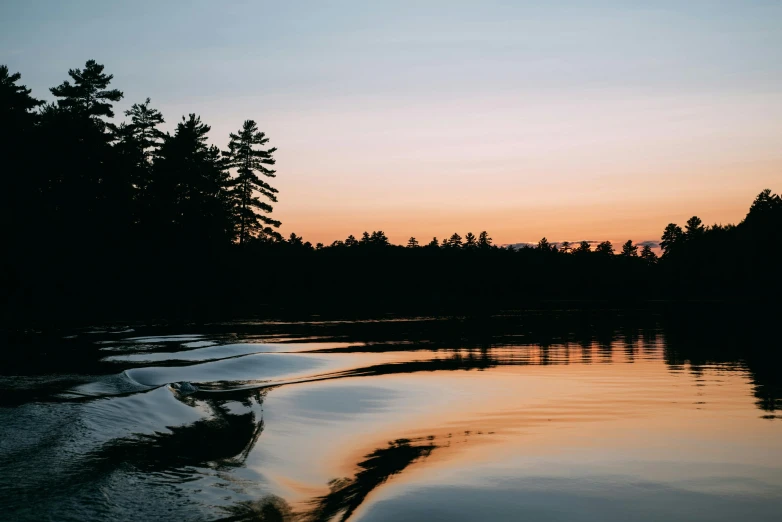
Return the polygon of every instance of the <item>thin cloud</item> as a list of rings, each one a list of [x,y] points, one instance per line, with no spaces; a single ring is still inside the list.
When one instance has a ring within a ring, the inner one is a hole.
[[[499,245],[504,248],[513,247],[514,249],[527,248],[533,248],[537,246],[537,242],[517,242]],[[645,240],[632,243],[640,248],[647,246],[653,249],[659,248],[659,241],[651,240]],[[597,245],[603,242],[602,240],[573,240],[568,242],[571,248],[576,248],[584,241],[593,246]],[[549,244],[558,248],[560,248],[565,241],[550,241]],[[624,241],[610,241],[615,247],[624,243]]]

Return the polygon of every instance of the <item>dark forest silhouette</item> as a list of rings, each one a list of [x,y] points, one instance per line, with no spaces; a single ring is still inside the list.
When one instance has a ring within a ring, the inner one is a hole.
[[[278,192],[271,184],[274,148],[252,119],[225,139],[226,150],[206,144],[210,127],[195,114],[184,115],[171,134],[160,130],[164,115],[152,107],[149,98],[125,111],[126,122],[115,123],[113,106],[124,94],[110,87],[112,76],[91,59],[83,68],[68,71],[70,79],[51,89],[56,103],[40,102],[5,65],[0,68],[0,146],[3,159],[6,256],[2,267],[11,323],[162,317],[207,318],[254,314],[272,311],[418,312],[492,310],[556,300],[623,304],[661,300],[714,300],[777,304],[782,288],[778,272],[782,243],[782,199],[768,190],[761,191],[740,224],[705,226],[695,215],[682,227],[671,223],[662,231],[660,259],[648,244],[624,243],[617,252],[611,243],[552,244],[544,237],[537,245],[520,248],[495,246],[487,231],[424,241],[411,237],[405,246],[391,244],[382,230],[315,246],[293,233],[285,240],[278,231],[281,222],[271,217]]]

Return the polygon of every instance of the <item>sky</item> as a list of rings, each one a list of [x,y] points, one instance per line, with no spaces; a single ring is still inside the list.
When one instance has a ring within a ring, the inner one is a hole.
[[[212,127],[210,141],[223,149],[245,119],[254,119],[276,147],[278,200],[273,215],[284,223],[280,231],[327,243],[366,231],[383,230],[393,242],[403,243],[412,235],[421,240],[487,230],[497,243],[597,240],[658,240],[666,224],[698,215],[706,224],[740,222],[755,195],[765,188],[782,192],[782,1],[489,1],[168,1],[4,0],[0,5],[0,63],[7,64],[39,98],[52,99],[47,89],[67,79],[67,71],[93,58],[104,65],[125,97],[117,106],[117,114],[148,97],[167,119],[165,130],[172,130],[182,115],[195,112]]]

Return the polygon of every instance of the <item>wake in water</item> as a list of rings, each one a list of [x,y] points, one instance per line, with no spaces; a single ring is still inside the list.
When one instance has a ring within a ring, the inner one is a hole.
[[[80,357],[45,375],[23,375],[23,367],[10,367],[0,382],[3,390],[19,389],[0,410],[0,485],[3,512],[18,520],[157,520],[390,520],[394,519],[509,520],[536,513],[561,513],[569,519],[589,519],[583,503],[611,506],[617,517],[693,519],[695,505],[707,519],[728,520],[748,509],[756,520],[771,520],[781,507],[782,462],[766,456],[782,454],[774,381],[759,382],[757,370],[730,358],[707,362],[679,351],[657,324],[578,333],[576,328],[546,334],[545,344],[525,327],[502,320],[489,334],[475,335],[472,326],[429,320],[364,324],[328,323],[222,325],[202,334],[141,336],[136,332],[80,333],[63,341],[79,347]],[[734,454],[708,452],[709,445],[738,448]],[[648,508],[640,515],[617,495]],[[680,504],[673,513],[653,497]],[[742,432],[729,430],[741,418]]]

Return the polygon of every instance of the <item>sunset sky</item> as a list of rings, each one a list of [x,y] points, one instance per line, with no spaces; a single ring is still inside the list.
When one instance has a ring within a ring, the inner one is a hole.
[[[67,70],[94,58],[115,76],[113,85],[126,93],[116,114],[149,96],[166,118],[169,131],[185,113],[196,112],[212,127],[211,141],[222,148],[244,119],[255,119],[277,148],[279,202],[273,211],[286,235],[293,231],[313,242],[327,242],[382,228],[394,243],[487,230],[498,244],[548,240],[658,240],[665,225],[697,214],[708,224],[740,221],[755,195],[764,188],[782,191],[782,1],[741,1],[403,2],[257,2],[167,1],[146,2],[6,0],[0,4],[0,58],[39,98],[52,99],[47,89],[67,79]]]

